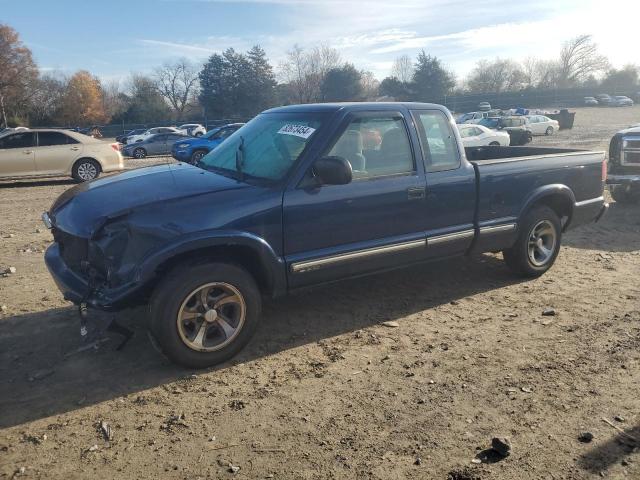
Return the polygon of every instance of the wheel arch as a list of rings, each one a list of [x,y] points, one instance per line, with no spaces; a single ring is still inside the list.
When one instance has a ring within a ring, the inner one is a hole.
[[[553,184],[541,187],[535,190],[527,197],[519,214],[519,219],[534,207],[542,205],[549,207],[555,212],[561,220],[564,232],[566,230],[572,219],[575,202],[575,196],[572,190],[568,186],[561,184]],[[563,223],[561,219],[565,219]]]
[[[274,297],[280,296],[286,293],[286,271],[284,260],[278,256],[267,242],[260,238],[243,232],[233,233],[229,232],[211,237],[201,235],[195,238],[186,239],[165,248],[144,260],[139,272],[139,281],[147,287],[151,287],[169,271],[179,265],[191,262],[196,262],[200,263],[218,261],[230,263],[241,266],[253,276],[262,294],[267,296]]]

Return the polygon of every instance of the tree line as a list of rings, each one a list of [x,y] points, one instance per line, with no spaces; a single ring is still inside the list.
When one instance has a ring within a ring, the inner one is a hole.
[[[275,70],[264,51],[258,44],[245,53],[230,49],[212,55],[200,66],[184,58],[166,63],[147,74],[132,74],[124,80],[104,82],[84,69],[71,75],[41,71],[16,31],[7,25],[0,24],[0,126],[29,125],[85,126],[112,123],[142,124],[163,121],[179,122],[191,118],[226,119],[244,119],[272,106],[296,103],[379,100],[442,102],[446,96],[473,93],[497,94],[508,92],[565,88],[592,87],[613,93],[639,91],[639,67],[630,64],[621,69],[611,68],[607,58],[600,54],[591,36],[583,34],[564,43],[555,60],[528,58],[521,62],[510,59],[481,59],[466,77],[458,79],[439,58],[422,51],[413,59],[405,54],[394,61],[389,75],[379,82],[372,73],[343,60],[338,50],[325,45],[306,50],[295,44]]]

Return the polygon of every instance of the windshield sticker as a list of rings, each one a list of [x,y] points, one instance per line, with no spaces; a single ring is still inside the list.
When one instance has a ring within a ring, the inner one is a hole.
[[[282,127],[277,133],[285,135],[291,135],[307,139],[315,132],[314,128],[302,125],[288,124]]]

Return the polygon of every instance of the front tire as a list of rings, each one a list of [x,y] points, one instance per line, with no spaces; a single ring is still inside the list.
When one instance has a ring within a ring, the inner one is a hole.
[[[553,126],[552,128],[551,126],[547,128],[545,132],[545,135],[549,136],[553,135],[554,131]]]
[[[100,164],[94,160],[90,159],[79,159],[74,165],[72,171],[72,177],[79,182],[83,182],[92,180],[98,177],[100,173],[101,169]]]
[[[529,211],[524,217],[519,227],[519,233],[516,241],[512,247],[503,251],[505,262],[518,275],[531,278],[541,276],[552,266],[556,259],[560,249],[562,230],[561,222],[558,216],[551,208],[544,206],[538,206]]]
[[[208,152],[207,152],[203,150],[198,150],[194,152],[193,153],[191,157],[190,162],[190,163],[194,165],[205,156]]]
[[[173,362],[189,368],[204,368],[221,363],[233,357],[249,342],[259,323],[261,307],[260,292],[252,276],[239,266],[223,263],[209,263],[178,268],[168,273],[165,278],[155,289],[150,302],[150,329],[163,351]]]
[[[143,148],[136,148],[133,152],[133,157],[137,159],[143,159],[146,157],[147,153],[145,149]]]
[[[489,145],[490,146],[500,146],[500,143],[496,141],[492,141],[494,142],[490,142]]]

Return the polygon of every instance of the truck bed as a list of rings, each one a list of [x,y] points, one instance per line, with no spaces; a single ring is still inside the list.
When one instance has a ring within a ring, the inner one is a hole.
[[[603,183],[601,174],[605,157],[603,152],[556,148],[518,147],[473,147],[464,149],[476,172],[476,193],[477,197],[476,224],[480,234],[475,246],[480,252],[489,245],[498,250],[512,243],[518,220],[534,198],[552,192],[555,201],[568,212],[562,219],[565,228],[573,227],[593,220],[598,214],[603,201],[602,196]],[[483,236],[482,232],[493,232]]]

